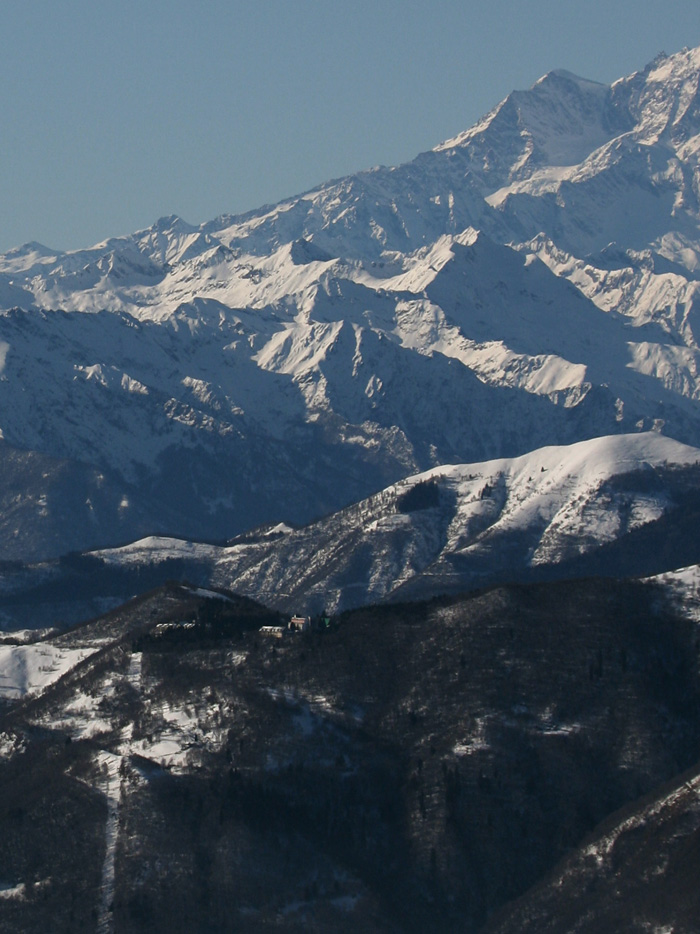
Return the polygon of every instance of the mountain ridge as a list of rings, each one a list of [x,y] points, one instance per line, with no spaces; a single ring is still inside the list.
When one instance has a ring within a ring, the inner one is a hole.
[[[557,70],[526,91],[514,92],[473,128],[399,168],[380,168],[331,182],[275,206],[194,226],[172,215],[128,237],[112,238],[90,249],[55,255],[33,243],[0,257],[0,424],[7,458],[14,463],[36,452],[73,477],[73,535],[61,550],[49,530],[55,502],[53,467],[15,503],[7,496],[3,558],[32,559],[158,532],[222,539],[269,521],[303,523],[439,463],[478,461],[617,432],[656,428],[687,444],[700,445],[698,352],[695,338],[700,238],[693,185],[700,151],[696,102],[700,55],[693,51],[670,56],[606,88]],[[81,495],[87,474],[105,489],[105,496]]]
[[[649,577],[700,563],[695,527],[700,518],[700,452],[651,432],[598,438],[564,447],[543,448],[519,457],[465,465],[443,465],[402,480],[364,500],[301,527],[275,522],[219,543],[152,535],[108,549],[68,555],[51,562],[0,564],[0,626],[9,631],[48,625],[60,626],[96,615],[136,593],[172,579],[185,579],[201,587],[236,591],[285,613],[338,612],[368,604],[429,599],[442,594],[471,592],[506,582],[548,581],[586,577]],[[692,586],[681,578],[668,578],[667,589],[680,586],[690,607]]]
[[[0,926],[10,934],[47,930],[200,931],[485,932],[603,930],[694,932],[697,915],[700,563],[700,383],[696,321],[700,275],[700,50],[684,50],[606,87],[559,70],[507,98],[471,129],[401,167],[369,170],[247,214],[192,226],[171,214],[144,231],[61,255],[33,243],[0,257],[0,770]],[[284,630],[291,612],[316,617],[302,632]]]

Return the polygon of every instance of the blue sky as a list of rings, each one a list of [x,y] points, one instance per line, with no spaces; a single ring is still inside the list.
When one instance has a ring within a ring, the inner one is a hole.
[[[4,0],[0,7],[2,93],[0,97],[0,251],[33,239],[63,250],[76,248],[142,228],[173,212],[196,224],[222,213],[248,210],[375,164],[398,164],[468,127],[514,88],[527,88],[548,70],[561,67],[606,83],[642,67],[658,53],[700,44],[700,8],[696,0],[607,0],[489,0],[215,0]]]

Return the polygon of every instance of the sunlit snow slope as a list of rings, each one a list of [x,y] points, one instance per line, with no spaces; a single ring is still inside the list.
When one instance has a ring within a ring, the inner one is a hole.
[[[242,537],[223,547],[150,537],[123,547],[99,552],[92,556],[111,568],[134,569],[177,560],[188,562],[210,581],[289,611],[336,610],[389,599],[406,599],[460,591],[504,580],[548,579],[587,569],[607,548],[612,560],[595,571],[614,574],[616,561],[626,561],[625,547],[636,551],[635,563],[623,568],[630,573],[641,573],[654,559],[666,516],[674,516],[689,490],[697,489],[700,476],[700,452],[651,432],[601,438],[564,447],[547,447],[517,458],[439,467],[397,483],[368,499],[301,529],[280,526]]]
[[[697,323],[700,240],[698,188],[700,50],[664,57],[608,88],[557,70],[526,91],[515,92],[472,128],[403,166],[362,172],[244,216],[224,216],[197,227],[171,216],[142,231],[79,251],[58,253],[33,242],[0,257],[0,558],[34,558],[161,533],[224,539],[263,522],[309,522],[405,477],[440,465],[522,455],[537,447],[653,428],[685,444],[700,445]]]

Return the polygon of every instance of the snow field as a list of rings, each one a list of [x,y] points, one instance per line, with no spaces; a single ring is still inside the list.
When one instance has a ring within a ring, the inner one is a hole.
[[[97,647],[68,648],[54,643],[38,643],[34,644],[14,646],[10,645],[0,645],[0,697],[19,698],[29,694],[39,693],[96,651]]]

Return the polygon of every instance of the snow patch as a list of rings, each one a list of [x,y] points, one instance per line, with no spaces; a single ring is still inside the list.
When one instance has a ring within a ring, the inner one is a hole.
[[[11,899],[24,900],[26,892],[26,888],[25,883],[6,883],[0,882],[0,899],[8,900]]]
[[[97,650],[98,646],[73,648],[54,643],[41,643],[20,646],[0,645],[0,697],[19,698],[31,693],[40,693]]]

